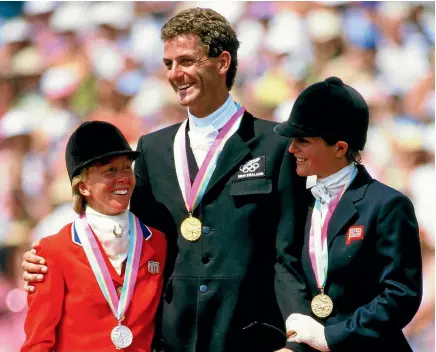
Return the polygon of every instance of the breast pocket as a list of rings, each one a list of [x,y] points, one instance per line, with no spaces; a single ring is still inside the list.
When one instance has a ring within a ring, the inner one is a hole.
[[[233,196],[244,196],[257,195],[270,194],[272,191],[272,181],[269,179],[254,179],[252,180],[246,180],[235,182],[231,185],[230,189],[229,194]]]
[[[247,180],[235,182],[230,186],[229,194],[233,197],[236,207],[240,207],[246,204],[257,203],[263,199],[267,200],[269,195],[271,195],[272,191],[272,180],[268,179],[254,179],[252,180]]]
[[[372,253],[372,244],[368,243],[372,240],[369,238],[365,238],[347,243],[347,234],[338,234],[333,240],[329,249],[329,256],[334,262],[334,264],[329,262],[329,270],[344,270],[348,271],[357,264],[357,266],[361,266],[362,260],[367,261],[368,259],[368,253]]]

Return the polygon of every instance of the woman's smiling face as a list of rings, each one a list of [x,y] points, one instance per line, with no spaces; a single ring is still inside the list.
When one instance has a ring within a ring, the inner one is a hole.
[[[319,178],[324,178],[338,171],[347,165],[347,161],[343,155],[343,151],[339,152],[345,142],[339,142],[333,145],[328,145],[325,140],[319,137],[299,137],[293,139],[289,147],[289,152],[293,154],[296,157],[297,171],[298,176],[310,176],[315,175]]]
[[[85,197],[88,205],[95,210],[103,214],[110,215],[115,215],[120,213],[128,207],[132,193],[136,183],[135,175],[132,169],[132,160],[126,156],[119,156],[110,159],[108,163],[97,163],[89,168],[85,179],[79,186],[80,193]]]

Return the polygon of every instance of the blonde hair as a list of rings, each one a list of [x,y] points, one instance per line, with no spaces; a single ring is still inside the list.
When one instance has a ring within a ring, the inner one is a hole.
[[[80,192],[79,187],[81,183],[85,180],[88,174],[88,168],[83,168],[85,169],[81,170],[80,174],[76,176],[72,179],[72,196],[73,210],[79,215],[84,213],[86,208],[86,199]]]

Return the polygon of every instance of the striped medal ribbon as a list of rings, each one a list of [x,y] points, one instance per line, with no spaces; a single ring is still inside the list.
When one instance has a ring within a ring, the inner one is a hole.
[[[309,252],[312,268],[314,272],[318,288],[320,289],[320,293],[313,298],[311,302],[311,307],[312,311],[317,317],[324,318],[328,317],[333,312],[333,301],[328,295],[324,293],[324,288],[327,280],[328,262],[327,234],[328,230],[328,226],[334,211],[342,196],[357,174],[357,169],[355,169],[352,174],[349,182],[343,186],[337,197],[329,203],[327,212],[324,222],[322,219],[321,203],[318,199],[315,201],[315,205],[312,213],[309,243]]]
[[[102,293],[119,324],[111,331],[111,339],[117,349],[125,348],[132,344],[133,335],[130,329],[126,326],[122,324],[132,296],[134,291],[142,248],[143,238],[143,233],[138,218],[129,211],[129,223],[130,235],[125,273],[123,287],[119,298],[102,254],[92,230],[86,218],[85,214],[80,215],[78,219],[75,220],[73,228],[80,240]]]
[[[186,130],[187,120],[184,121],[177,132],[174,141],[174,157],[177,176],[178,180],[189,216],[181,223],[181,233],[184,238],[192,242],[197,241],[201,235],[201,221],[192,215],[193,211],[201,201],[203,197],[212,175],[216,167],[217,160],[222,151],[226,142],[239,127],[239,123],[243,116],[245,109],[237,104],[238,109],[220,131],[210,148],[199,170],[191,187],[188,162],[186,150]]]

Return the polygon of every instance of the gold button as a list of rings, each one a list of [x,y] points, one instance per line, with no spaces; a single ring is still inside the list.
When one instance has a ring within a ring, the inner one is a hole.
[[[123,287],[121,286],[120,285],[117,289],[118,294],[121,295]]]

